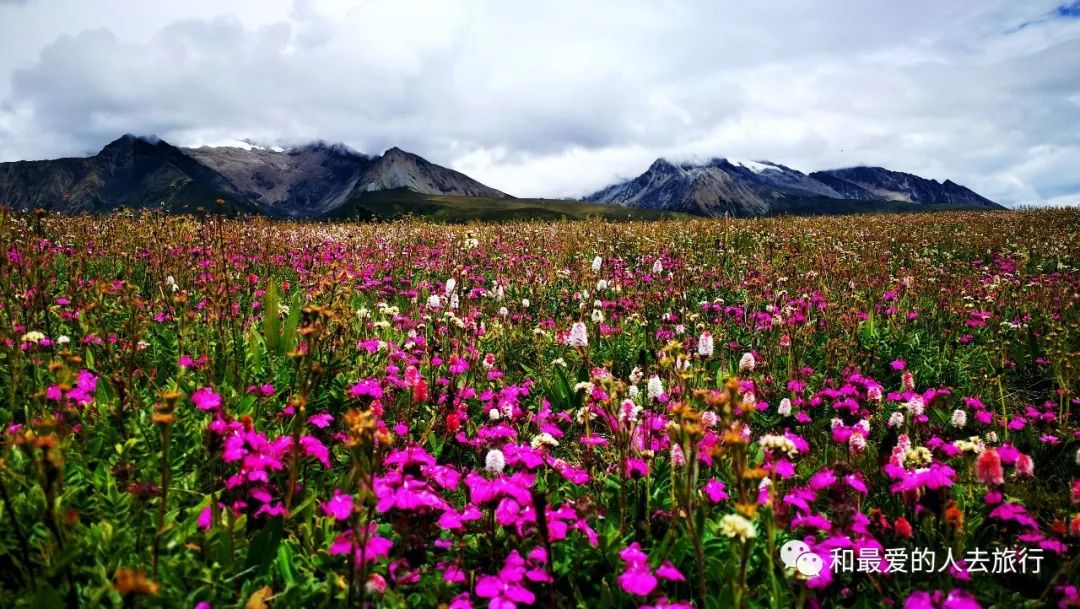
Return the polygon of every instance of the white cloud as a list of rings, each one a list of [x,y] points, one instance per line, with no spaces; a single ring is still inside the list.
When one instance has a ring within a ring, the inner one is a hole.
[[[488,0],[260,2],[257,13],[238,2],[170,3],[167,13],[150,12],[142,3],[109,0],[89,11],[79,0],[40,0],[0,6],[0,62],[0,160],[89,153],[123,132],[153,133],[181,145],[217,144],[241,139],[284,144],[323,138],[373,153],[397,144],[518,196],[575,196],[642,172],[656,156],[724,156],[769,159],[804,170],[867,163],[958,182],[1004,202],[1036,202],[1079,192],[1080,130],[1080,19],[1051,18],[1054,2],[910,3],[790,0],[781,4],[611,0],[510,3]]]

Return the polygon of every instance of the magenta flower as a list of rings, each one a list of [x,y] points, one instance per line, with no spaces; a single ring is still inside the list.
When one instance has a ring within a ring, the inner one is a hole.
[[[377,534],[377,524],[372,523],[363,528],[366,535],[365,544],[354,543],[352,530],[345,531],[337,537],[331,545],[328,551],[329,555],[337,555],[348,554],[350,550],[354,550],[354,560],[357,566],[365,563],[369,564],[388,557],[389,551],[393,545],[392,541]]]
[[[191,395],[191,400],[199,410],[215,412],[220,409],[222,402],[221,396],[215,392],[209,387],[203,387],[198,389]]]
[[[333,497],[329,500],[322,503],[321,507],[324,512],[338,521],[345,521],[349,519],[353,510],[353,495],[342,494],[339,489],[335,489]]]
[[[518,603],[528,605],[535,602],[535,595],[524,586],[524,581],[535,576],[534,572],[528,568],[526,562],[517,551],[513,550],[507,558],[503,567],[497,575],[481,575],[477,580],[475,592],[478,597],[491,599],[489,603],[489,609],[516,609]]]
[[[658,581],[648,565],[648,557],[641,549],[639,543],[635,542],[620,552],[619,556],[626,565],[624,572],[617,577],[617,582],[626,593],[642,596],[647,596],[657,587]]]
[[[369,378],[362,380],[350,387],[349,394],[352,398],[368,397],[376,400],[382,398],[383,394],[382,388],[378,380]]]
[[[716,478],[712,478],[703,486],[702,491],[712,504],[718,503],[729,498],[729,496],[726,492],[724,483]]]

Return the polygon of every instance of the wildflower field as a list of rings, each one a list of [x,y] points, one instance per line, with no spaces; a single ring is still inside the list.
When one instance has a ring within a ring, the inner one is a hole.
[[[518,222],[451,227],[411,220],[380,224],[325,224],[167,216],[64,217],[5,213],[0,220],[0,424],[0,607],[178,607],[182,608],[419,607],[477,608],[858,607],[1080,607],[1080,211],[1046,211],[643,222]]]

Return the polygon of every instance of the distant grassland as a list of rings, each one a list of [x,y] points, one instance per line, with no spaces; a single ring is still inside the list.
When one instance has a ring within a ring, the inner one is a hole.
[[[447,195],[428,195],[405,190],[392,190],[367,193],[355,199],[332,214],[331,219],[394,219],[409,216],[421,217],[432,221],[456,223],[478,221],[585,219],[592,217],[610,220],[649,220],[687,218],[686,214],[658,210],[625,208],[611,205],[563,200],[539,199],[504,199]]]

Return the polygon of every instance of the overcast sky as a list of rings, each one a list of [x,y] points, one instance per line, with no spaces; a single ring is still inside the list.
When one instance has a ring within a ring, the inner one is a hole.
[[[1080,1],[764,0],[756,2],[646,0],[430,0],[186,0],[182,2],[103,0],[0,0],[0,161],[88,155],[123,133],[156,134],[177,145],[221,145],[242,138],[283,146],[322,138],[373,154],[396,145],[518,196],[577,196],[640,173],[658,156],[768,159],[806,171],[859,164],[879,165],[938,179],[949,178],[1004,203],[1080,202]]]

